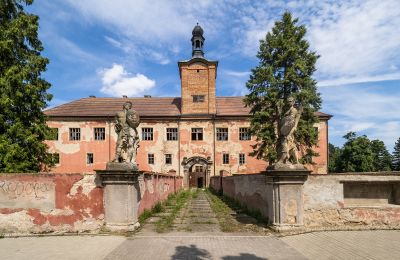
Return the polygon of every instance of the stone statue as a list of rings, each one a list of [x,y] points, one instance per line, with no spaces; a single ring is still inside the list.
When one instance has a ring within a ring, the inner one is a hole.
[[[115,158],[114,158],[113,162],[122,163],[130,163],[136,166],[136,158],[137,150],[139,146],[139,141],[137,128],[140,122],[140,118],[137,112],[132,109],[132,103],[128,101],[124,103],[123,107],[123,111],[117,112],[115,119],[115,130],[118,136],[116,146]]]
[[[277,149],[277,162],[273,166],[274,169],[286,168],[287,169],[306,169],[303,165],[299,163],[298,148],[295,140],[294,133],[297,128],[301,115],[303,111],[303,108],[300,104],[296,109],[295,104],[295,99],[291,96],[286,100],[288,105],[281,105],[277,107],[278,120],[276,130],[278,138]],[[293,157],[294,163],[289,160]]]

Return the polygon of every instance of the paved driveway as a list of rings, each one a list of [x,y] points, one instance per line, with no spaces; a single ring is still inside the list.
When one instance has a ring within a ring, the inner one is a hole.
[[[165,235],[151,236],[147,235],[135,236],[130,238],[115,236],[70,236],[7,238],[0,239],[0,259],[27,259],[31,260],[50,259],[54,260],[71,259],[149,259],[153,260],[158,259],[248,259],[252,260],[265,259],[370,259],[400,259],[400,231],[339,231],[337,232],[319,232],[278,238],[274,236],[248,236],[226,235],[211,235],[211,233],[169,233]]]

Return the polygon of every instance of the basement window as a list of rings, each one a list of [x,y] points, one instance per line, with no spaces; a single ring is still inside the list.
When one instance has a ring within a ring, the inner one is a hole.
[[[203,140],[203,129],[201,128],[192,128],[192,141],[199,141]]]
[[[93,153],[87,153],[87,164],[93,164],[94,161],[94,157]]]
[[[105,128],[94,128],[94,139],[97,140],[105,140]]]
[[[229,164],[229,154],[223,154],[223,164]]]
[[[59,153],[55,153],[51,154],[51,159],[53,164],[56,165],[60,163],[60,158]]]
[[[217,128],[216,131],[217,129],[216,133],[216,137],[218,141],[227,141],[228,139],[228,128]]]
[[[172,164],[172,154],[165,154],[165,164]]]
[[[194,95],[192,96],[193,98],[193,102],[196,103],[200,103],[205,101],[205,95]]]
[[[69,140],[74,141],[76,141],[80,140],[81,136],[81,133],[80,128],[69,128]]]
[[[241,153],[239,155],[239,163],[240,165],[244,165],[246,161],[245,160],[245,154]]]
[[[154,154],[148,154],[148,164],[150,164],[154,165]]]

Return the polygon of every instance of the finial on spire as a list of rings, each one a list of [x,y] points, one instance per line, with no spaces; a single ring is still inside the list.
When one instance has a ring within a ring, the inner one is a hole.
[[[203,44],[204,44],[205,39],[203,36],[204,31],[203,30],[197,21],[197,25],[193,28],[191,41],[192,43],[192,57],[199,57],[204,58]]]

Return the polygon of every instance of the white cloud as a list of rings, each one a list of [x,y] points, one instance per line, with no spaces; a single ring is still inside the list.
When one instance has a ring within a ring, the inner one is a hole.
[[[382,93],[381,88],[378,83],[374,83],[375,87],[366,87],[365,85],[351,86],[339,86],[332,88],[321,88],[323,101],[323,111],[334,115],[330,122],[330,138],[339,139],[349,131],[354,131],[361,134],[365,134],[371,139],[381,139],[391,149],[394,144],[394,140],[400,137],[400,116],[398,108],[398,104],[400,104],[400,94],[399,90],[393,89],[384,89],[388,92]]]
[[[251,72],[245,71],[238,71],[228,70],[225,70],[221,71],[221,72],[229,76],[238,77],[249,77],[250,73]]]
[[[337,86],[351,84],[356,83],[375,82],[393,80],[399,80],[400,78],[400,72],[396,73],[385,74],[376,76],[369,76],[359,77],[361,76],[355,77],[345,77],[328,80],[323,80],[318,82],[318,87]]]
[[[155,86],[155,81],[148,78],[145,75],[137,73],[136,75],[132,76],[128,73],[122,65],[117,64],[113,64],[112,68],[100,70],[99,74],[102,80],[103,86],[100,91],[106,94],[111,96],[120,97],[123,95],[132,96],[136,96],[144,94]]]
[[[316,15],[310,16],[309,29],[309,37],[313,46],[321,56],[317,64],[320,73],[322,77],[333,78],[347,76],[355,76],[359,77],[374,76],[388,73],[391,65],[395,65],[400,58],[400,54],[398,50],[400,47],[400,2],[396,0],[387,0],[385,1],[348,1],[331,4],[322,3]]]

